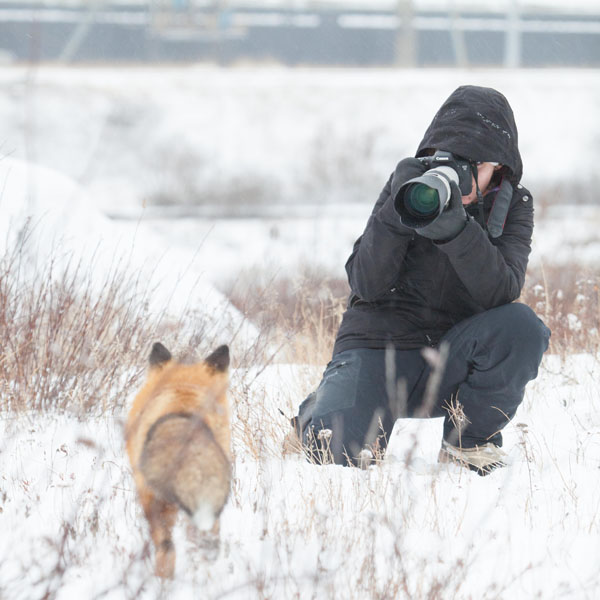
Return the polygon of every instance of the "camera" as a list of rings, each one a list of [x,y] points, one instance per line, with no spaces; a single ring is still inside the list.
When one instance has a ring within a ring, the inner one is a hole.
[[[395,210],[399,214],[402,224],[413,229],[417,229],[427,226],[440,216],[448,204],[452,193],[451,182],[455,183],[458,187],[462,196],[470,194],[472,187],[472,170],[470,161],[455,157],[452,153],[445,151],[436,151],[433,156],[422,157],[418,159],[429,168],[422,176],[409,180],[400,187],[394,201]]]

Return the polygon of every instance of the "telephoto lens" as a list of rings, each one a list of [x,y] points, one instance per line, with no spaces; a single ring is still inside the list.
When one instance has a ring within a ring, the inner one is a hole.
[[[417,229],[428,226],[440,216],[448,204],[452,195],[451,182],[458,185],[459,179],[457,171],[447,165],[428,170],[421,176],[410,180],[401,186],[394,200],[395,211],[399,214],[402,224],[413,229]]]

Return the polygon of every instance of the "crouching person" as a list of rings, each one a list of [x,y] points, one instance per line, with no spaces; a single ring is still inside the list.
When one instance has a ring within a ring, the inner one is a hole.
[[[293,423],[309,455],[317,462],[331,460],[338,464],[357,464],[383,450],[397,417],[445,417],[439,461],[454,461],[483,475],[505,464],[501,430],[513,417],[523,398],[526,384],[536,376],[551,333],[528,306],[514,302],[522,290],[531,246],[533,213],[532,196],[520,183],[522,167],[513,112],[504,96],[493,89],[464,85],[451,94],[434,118],[418,148],[415,158],[402,159],[381,192],[361,237],[356,242],[346,265],[351,294],[334,345],[332,358],[316,391],[304,401]]]

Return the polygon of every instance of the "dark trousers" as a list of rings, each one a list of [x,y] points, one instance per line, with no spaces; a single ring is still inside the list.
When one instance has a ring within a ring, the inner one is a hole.
[[[320,385],[302,404],[295,422],[304,442],[309,448],[321,445],[319,432],[328,429],[327,444],[336,464],[347,464],[349,458],[353,461],[362,448],[376,446],[383,450],[397,417],[444,417],[443,438],[453,445],[467,448],[490,442],[502,446],[501,430],[512,418],[523,398],[526,384],[536,377],[543,353],[547,349],[550,331],[525,304],[511,303],[480,313],[459,323],[446,333],[438,347],[447,349],[447,361],[436,370],[435,363],[441,355],[433,353],[432,360],[426,360],[423,350],[351,349],[335,355],[327,366]]]

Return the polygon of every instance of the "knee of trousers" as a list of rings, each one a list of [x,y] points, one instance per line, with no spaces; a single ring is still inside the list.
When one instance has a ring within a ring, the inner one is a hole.
[[[508,337],[514,339],[514,347],[515,351],[525,354],[532,354],[541,356],[544,353],[548,346],[550,335],[550,331],[529,306],[521,303],[511,303],[497,309],[502,315],[503,330]]]

